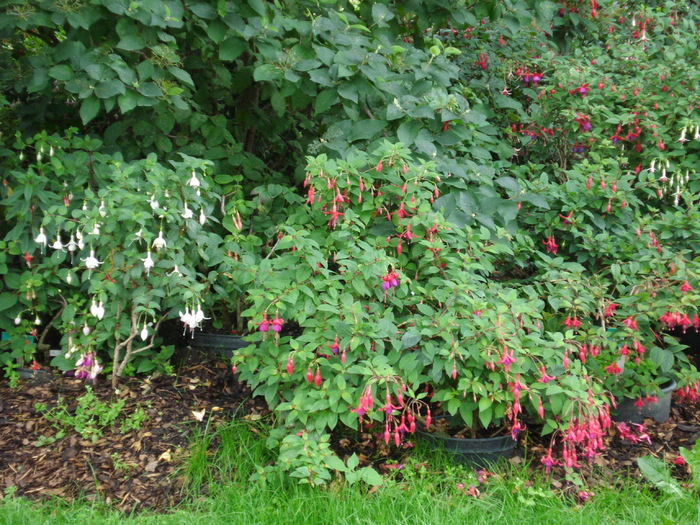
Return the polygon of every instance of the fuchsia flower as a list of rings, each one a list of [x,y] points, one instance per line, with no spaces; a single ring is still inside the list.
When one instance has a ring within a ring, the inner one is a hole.
[[[608,374],[615,375],[619,376],[623,371],[618,365],[616,361],[605,367],[605,369]]]
[[[546,240],[542,241],[545,245],[546,250],[551,253],[556,254],[559,246],[557,245],[555,240],[553,236],[551,234]]]
[[[546,384],[550,381],[554,380],[557,378],[555,376],[551,376],[546,373],[546,367],[543,365],[540,369],[541,375],[540,380],[539,378],[538,382]]]
[[[624,320],[623,319],[623,324],[629,328],[631,330],[638,330],[638,328],[636,320],[631,316]]]
[[[386,291],[399,285],[398,274],[393,271],[389,271],[386,275],[382,276],[382,290]]]
[[[275,319],[272,320],[271,325],[273,331],[277,333],[281,331],[284,320],[280,318],[279,317],[277,313]]]
[[[269,330],[270,324],[267,313],[264,313],[263,319],[259,324],[259,331],[264,332],[268,332]]]
[[[683,293],[693,290],[692,286],[691,286],[687,280],[685,280],[681,286],[680,289]]]
[[[576,316],[572,317],[571,316],[567,316],[566,320],[562,323],[566,326],[570,328],[579,328],[581,325],[581,323]]]

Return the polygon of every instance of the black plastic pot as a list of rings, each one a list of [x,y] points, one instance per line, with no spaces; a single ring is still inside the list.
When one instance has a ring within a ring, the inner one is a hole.
[[[416,432],[426,443],[435,448],[442,448],[454,457],[457,462],[463,464],[479,468],[486,468],[500,459],[512,457],[518,441],[512,439],[510,434],[487,438],[468,439],[464,438],[457,438],[437,433],[430,433],[423,429],[418,428]],[[439,416],[438,418],[451,419],[447,416]]]
[[[643,423],[644,419],[648,417],[653,419],[658,422],[664,422],[668,420],[670,416],[670,410],[672,395],[673,391],[678,387],[675,379],[661,385],[657,402],[653,403],[646,403],[641,407],[635,406],[635,399],[626,398],[619,402],[612,420],[618,422],[636,423],[638,424]]]
[[[201,350],[214,352],[227,358],[232,357],[233,351],[254,344],[244,340],[241,336],[234,335],[216,334],[198,332],[194,332],[190,345],[192,347]]]

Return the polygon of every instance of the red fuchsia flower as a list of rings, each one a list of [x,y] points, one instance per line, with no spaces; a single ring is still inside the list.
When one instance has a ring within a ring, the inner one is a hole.
[[[336,203],[334,203],[330,211],[323,211],[323,213],[331,216],[328,223],[328,228],[334,228],[337,224],[338,220],[340,216],[345,214],[338,211]]]
[[[631,316],[626,319],[622,321],[624,325],[628,327],[631,330],[638,330],[638,328],[636,320]]]
[[[328,348],[332,350],[333,355],[338,355],[339,351],[340,351],[339,342],[338,336],[336,335],[333,343],[328,345]]]
[[[677,455],[673,463],[677,466],[684,466],[687,464],[686,461],[682,455]]]
[[[570,95],[579,94],[584,98],[585,98],[589,90],[589,84],[588,83],[584,84],[583,83],[580,87],[570,90],[569,91]]]
[[[547,455],[543,456],[540,461],[545,467],[545,472],[548,473],[550,472],[552,467],[559,465],[558,461],[551,456],[553,452],[551,446],[548,450]]]
[[[567,316],[566,320],[562,323],[566,326],[570,328],[578,328],[581,326],[581,322],[580,322],[575,315],[573,318],[571,316]]]
[[[605,367],[606,372],[611,375],[615,375],[619,376],[623,371],[618,365],[616,361]]]
[[[642,355],[645,353],[645,349],[641,343],[639,341],[635,340],[634,342],[633,340],[633,347],[637,354]]]
[[[629,352],[629,347],[625,344],[620,348],[619,353],[624,356],[629,355],[630,351]]]
[[[312,370],[310,366],[309,366],[305,375],[305,377],[308,383],[312,383],[314,378]]]
[[[320,370],[321,369],[317,367],[315,376],[314,381],[315,385],[318,387],[320,387],[322,383],[322,378]]]
[[[562,220],[562,222],[566,225],[572,224],[573,211],[572,211],[567,215],[559,214],[561,215],[559,215]]]
[[[264,313],[263,319],[259,324],[259,331],[264,332],[270,331],[269,330],[270,324],[267,313]]]
[[[546,240],[542,241],[545,245],[546,251],[551,253],[556,254],[559,246],[557,245],[555,240],[553,236],[551,234]]]
[[[592,126],[589,117],[584,115],[578,114],[578,116],[574,119],[579,125],[579,131],[581,131],[586,132],[591,130]]]
[[[278,333],[281,331],[284,320],[280,318],[279,317],[277,313],[275,319],[273,319],[271,323],[272,329],[274,332]]]
[[[382,290],[386,291],[399,285],[398,274],[393,271],[389,271],[386,275],[382,276]]]
[[[693,289],[687,280],[686,279],[680,287],[680,290],[685,293],[686,292],[693,290]]]
[[[605,309],[604,313],[605,317],[612,317],[615,313],[615,312],[618,307],[618,305],[614,303],[608,303],[605,308]]]
[[[513,349],[509,352],[508,348],[504,345],[503,349],[503,353],[501,359],[496,364],[502,364],[506,372],[508,372],[512,364],[516,362],[516,360],[513,356]]]
[[[485,53],[480,53],[479,58],[481,59],[477,61],[476,62],[476,63],[482,70],[486,70],[488,67],[488,55]]]
[[[546,368],[544,365],[540,367],[541,378],[537,381],[545,384],[556,379],[556,377],[555,376],[551,376],[546,373]]]

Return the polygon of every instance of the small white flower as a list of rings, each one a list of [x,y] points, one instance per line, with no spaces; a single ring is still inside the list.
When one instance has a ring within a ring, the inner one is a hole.
[[[650,167],[648,170],[649,173],[654,173],[655,171],[655,166],[656,160],[652,160]]]
[[[176,265],[175,264],[173,271],[166,275],[169,276],[175,275],[179,277],[182,277],[183,275],[179,270],[178,266]]]
[[[158,252],[161,248],[165,248],[167,244],[164,238],[163,237],[163,233],[160,229],[158,237],[154,240],[153,245]]]
[[[74,235],[72,234],[71,234],[69,242],[66,246],[67,250],[70,252],[74,252],[78,247],[74,239]]]
[[[140,338],[141,336],[142,341],[146,341],[148,337],[149,334],[148,329],[145,323],[144,322],[143,327],[140,333]]]
[[[152,195],[151,198],[150,202],[149,200],[150,207],[154,210],[158,208],[159,207],[159,203],[158,202],[155,198],[155,195]]]
[[[98,261],[94,254],[94,249],[93,251],[91,248],[89,257],[80,260],[85,261],[85,265],[89,270],[98,268],[102,263],[103,262]]]
[[[79,231],[80,230],[76,231],[76,237],[78,240],[77,245],[79,250],[81,250],[83,249],[85,245],[83,240],[83,236],[81,232]]]
[[[54,154],[54,149],[52,145],[49,150],[49,156],[51,156],[51,158]]]
[[[154,262],[151,256],[151,253],[150,248],[147,253],[147,257],[144,259],[140,259],[143,261],[145,270],[146,270],[146,274],[149,275],[150,271],[150,269],[154,266]]]
[[[192,210],[188,208],[186,201],[184,204],[184,209],[182,213],[182,217],[185,219],[189,219],[193,217],[193,212]]]
[[[694,136],[693,138],[696,140],[700,139],[700,125],[699,125],[695,127],[695,131]]]
[[[193,314],[190,312],[189,307],[185,307],[185,313],[179,312],[178,313],[182,322],[184,323],[185,331],[189,328],[192,332],[197,327],[197,323],[195,321]]]
[[[63,251],[64,247],[60,239],[60,234],[52,245],[51,247],[56,250]]]
[[[105,314],[105,310],[102,301],[100,301],[96,309],[96,313],[95,316],[99,319],[97,320],[102,320]]]
[[[207,319],[211,319],[210,318],[206,318],[204,313],[202,309],[201,308],[201,304],[197,304],[197,309],[193,314],[194,321],[197,326],[199,326],[203,320]]]
[[[37,317],[35,319],[34,324],[38,326],[39,325],[41,325],[41,320],[37,314]]]
[[[187,184],[193,188],[197,189],[200,185],[200,182],[196,175],[195,171],[193,169],[191,179],[188,180]]]
[[[99,236],[100,234],[101,223],[96,223],[95,224],[91,233],[93,235]]]
[[[200,212],[199,219],[199,223],[202,225],[204,225],[206,221],[206,216],[203,211],[202,209]]]
[[[90,327],[86,324],[83,325],[82,331],[85,336],[88,336],[91,332],[91,331]],[[94,305],[94,300],[93,303]]]
[[[40,231],[38,235],[35,239],[35,242],[40,245],[41,245],[42,252],[45,247],[46,247],[48,240],[44,232],[44,231],[43,227],[40,227]]]
[[[15,325],[19,325],[21,322],[22,321],[21,316],[18,315],[14,320]]]
[[[97,304],[95,300],[96,299],[93,299],[91,304],[90,311],[91,315],[97,317]]]
[[[72,274],[69,272],[66,277],[66,282],[69,284],[73,283],[72,282]]]

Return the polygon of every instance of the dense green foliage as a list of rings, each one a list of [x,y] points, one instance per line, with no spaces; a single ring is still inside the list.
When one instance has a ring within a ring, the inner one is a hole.
[[[666,328],[700,328],[698,237],[699,73],[692,60],[697,47],[697,6],[671,0],[639,6],[632,2],[421,1],[387,2],[82,0],[7,1],[0,17],[0,165],[2,209],[0,328],[12,337],[0,356],[7,370],[38,356],[28,334],[43,340],[57,328],[63,352],[52,364],[83,373],[93,376],[105,365],[115,385],[122,375],[161,367],[170,350],[159,351],[156,330],[164,320],[179,317],[191,331],[209,316],[215,328],[259,329],[258,343],[237,353],[233,364],[277,412],[280,428],[270,440],[281,447],[285,470],[310,483],[329,480],[333,470],[354,470],[327,452],[327,432],[340,424],[380,423],[382,438],[400,443],[431,406],[461,417],[470,427],[506,424],[514,436],[528,424],[554,436],[569,467],[577,463],[576,451],[595,456],[613,398],[651,399],[659,384],[676,372],[691,391],[698,376],[675,339],[662,335]]]

